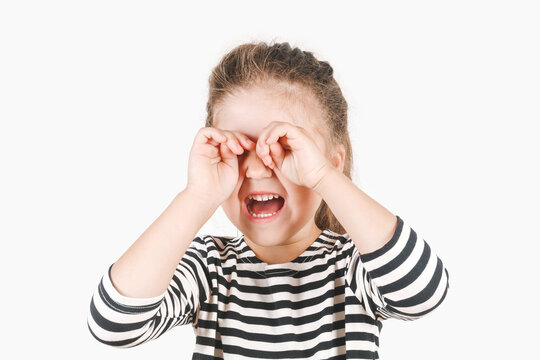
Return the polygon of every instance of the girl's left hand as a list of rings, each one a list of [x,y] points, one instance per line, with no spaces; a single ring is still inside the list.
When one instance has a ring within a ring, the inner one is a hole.
[[[328,171],[332,169],[332,165],[305,128],[297,126],[288,122],[273,121],[263,129],[256,143],[256,153],[268,167],[280,172],[287,178],[294,183],[298,185],[305,186],[313,190],[316,188]]]

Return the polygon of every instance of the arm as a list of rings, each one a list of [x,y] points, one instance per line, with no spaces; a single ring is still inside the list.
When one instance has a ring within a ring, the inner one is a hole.
[[[384,318],[391,317],[410,320],[423,316],[437,307],[445,297],[449,286],[448,272],[444,267],[441,261],[424,240],[420,238],[400,217],[394,215],[362,191],[339,170],[334,168],[325,175],[316,189],[345,229],[352,240],[352,248],[348,264],[347,275],[351,289],[364,304],[374,317],[376,311]]]
[[[316,190],[317,193],[322,197],[338,220],[347,231],[359,252],[363,254],[369,253],[381,248],[389,241],[395,231],[397,224],[396,216],[366,194],[353,183],[350,179],[337,169],[332,168],[321,181]]]
[[[210,206],[193,196],[185,190],[178,194],[165,210],[143,233],[137,240],[114,264],[111,270],[111,276],[115,287],[122,294],[129,297],[152,297],[162,295],[167,288],[175,270],[190,244],[199,230],[213,214],[218,206]]]
[[[205,241],[199,237],[195,237],[196,233],[214,212],[214,207],[204,206],[202,202],[184,190],[178,194],[167,208],[122,256],[119,260],[110,266],[93,295],[87,319],[89,330],[96,339],[105,344],[120,347],[131,347],[158,337],[173,326],[192,322],[200,302],[207,298],[211,284],[206,261],[207,253]]]

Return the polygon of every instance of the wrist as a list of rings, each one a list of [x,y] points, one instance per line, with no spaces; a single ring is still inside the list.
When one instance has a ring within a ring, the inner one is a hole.
[[[323,189],[326,187],[326,183],[327,183],[332,180],[330,178],[334,177],[337,172],[339,172],[337,168],[333,167],[334,166],[327,165],[323,174],[323,175],[317,183],[312,188],[312,190],[316,192],[320,195],[322,196]]]
[[[191,202],[203,205],[208,208],[216,210],[221,204],[208,192],[199,192],[193,189],[186,187],[181,193],[186,197],[190,199]]]

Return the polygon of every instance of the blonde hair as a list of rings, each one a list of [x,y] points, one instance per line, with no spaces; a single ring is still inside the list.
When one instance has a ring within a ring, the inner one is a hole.
[[[291,48],[288,42],[280,43],[253,42],[241,44],[224,55],[209,77],[209,96],[207,104],[206,128],[213,125],[215,107],[222,102],[227,95],[234,95],[234,91],[265,83],[288,84],[287,90],[302,97],[300,88],[307,90],[317,99],[324,114],[322,118],[324,122],[322,134],[327,145],[328,152],[336,146],[340,144],[344,145],[345,153],[343,174],[351,180],[351,175],[353,159],[348,127],[347,112],[348,106],[339,86],[333,76],[333,70],[328,62],[317,60],[312,52],[302,50],[297,47]],[[323,199],[315,215],[315,223],[320,230],[328,229],[340,234],[347,233]]]

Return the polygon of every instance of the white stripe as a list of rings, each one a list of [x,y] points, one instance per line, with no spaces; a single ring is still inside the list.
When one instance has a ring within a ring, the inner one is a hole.
[[[389,273],[375,279],[378,286],[384,286],[389,284],[406,276],[418,263],[421,257],[424,250],[424,246],[425,242],[421,239],[418,239],[411,253],[405,261],[399,266],[395,269]]]
[[[99,314],[108,320],[120,324],[126,324],[138,322],[145,321],[151,318],[159,309],[159,308],[149,311],[141,313],[128,313],[128,314],[117,311],[114,307],[110,307],[114,305],[105,303],[99,294],[97,289],[93,296],[94,304]],[[109,296],[115,297],[109,293]]]
[[[365,266],[368,271],[382,267],[395,258],[403,251],[411,234],[411,230],[404,222],[403,224],[402,230],[396,243],[394,246],[381,256],[378,257],[369,261],[365,262]],[[355,252],[359,251],[355,247]]]
[[[391,293],[385,294],[385,297],[394,301],[399,301],[413,296],[419,293],[426,288],[429,283],[434,275],[437,265],[437,257],[432,251],[429,259],[425,269],[415,281],[410,284],[406,287],[402,289]],[[399,277],[394,277],[393,280],[394,281],[399,279]]]
[[[420,293],[431,280],[437,265],[437,255],[432,251],[426,267],[417,279],[406,288],[382,296],[379,289],[384,286],[403,279],[419,262],[422,253],[428,245],[419,234],[411,254],[395,269],[381,277],[372,279],[370,273],[396,259],[404,249],[413,230],[404,221],[400,236],[394,246],[381,255],[364,264],[352,239],[346,234],[338,234],[327,229],[312,245],[313,249],[305,252],[306,262],[269,265],[269,269],[287,268],[286,274],[263,277],[257,275],[254,270],[263,271],[265,265],[260,263],[243,263],[248,257],[254,255],[240,237],[221,241],[218,237],[202,236],[203,244],[192,242],[174,273],[171,282],[162,295],[149,298],[135,298],[124,296],[117,291],[107,273],[103,276],[103,285],[113,302],[105,303],[100,297],[97,288],[92,298],[99,314],[121,328],[122,324],[143,323],[142,329],[114,332],[101,329],[88,312],[88,325],[97,337],[103,341],[129,341],[124,347],[136,346],[156,338],[178,325],[192,323],[199,300],[198,276],[207,295],[210,306],[224,312],[237,312],[239,316],[254,317],[261,324],[249,324],[242,320],[217,318],[218,313],[199,310],[200,321],[209,321],[210,327],[215,322],[218,329],[238,329],[251,334],[263,334],[288,335],[285,342],[279,344],[265,341],[254,341],[216,333],[216,328],[193,328],[197,336],[213,339],[220,337],[222,343],[259,351],[273,352],[313,348],[322,343],[345,337],[345,333],[361,332],[379,337],[378,326],[362,321],[345,323],[345,329],[320,332],[322,326],[346,319],[362,319],[363,314],[379,320],[391,318],[403,320],[415,320],[417,316],[391,313],[384,300],[400,301]],[[295,326],[289,325],[271,326],[269,319],[288,317],[295,319],[320,313],[325,307],[334,308],[344,303],[347,296],[349,303],[343,311],[326,315],[317,321]],[[375,352],[379,349],[373,341],[349,340],[344,346],[318,351],[312,358],[324,359],[339,355],[344,355],[346,350],[365,350]],[[448,285],[448,279],[443,267],[443,276],[434,295],[422,304],[396,310],[411,314],[427,311],[434,308],[442,297]],[[210,293],[209,280],[220,291],[219,298],[234,296],[244,301],[260,304],[273,304],[285,300],[291,302],[287,308],[268,310],[239,305],[231,301],[217,304],[218,296]],[[306,302],[332,292],[340,285],[350,284],[355,276],[357,287],[354,295],[350,287],[344,288],[344,293],[323,299],[320,303],[295,310],[291,309],[293,303]],[[124,305],[127,309],[154,304],[161,302],[159,307],[146,312],[125,314],[119,311],[114,302]],[[220,357],[224,357],[221,350],[195,343],[194,352]],[[221,284],[237,280],[240,287],[249,286],[259,289],[259,293],[241,293],[235,286],[229,289]],[[320,265],[323,271],[297,279],[290,273],[310,269]],[[316,288],[308,285],[339,273],[346,275]],[[268,295],[269,286],[284,285],[285,291]],[[298,335],[312,332],[316,334],[314,339],[298,342]],[[225,354],[226,359],[251,359],[247,356]],[[346,253],[350,257],[339,260],[333,267],[326,265]],[[252,272],[253,278],[237,276],[239,271]],[[292,294],[300,285],[306,288],[302,293]],[[204,252],[215,260],[209,262],[202,256]],[[206,274],[212,274],[214,278],[208,279]],[[221,264],[221,268],[217,268],[213,263]],[[344,272],[348,263],[350,271]],[[353,274],[353,264],[358,265]],[[370,303],[374,303],[375,308],[370,308]],[[218,283],[216,276],[222,278]]]
[[[427,310],[432,308],[439,302],[443,295],[447,286],[447,278],[446,274],[443,269],[443,274],[435,292],[432,297],[431,297],[425,302],[415,306],[407,307],[394,307],[398,310],[407,313],[419,313]]]

